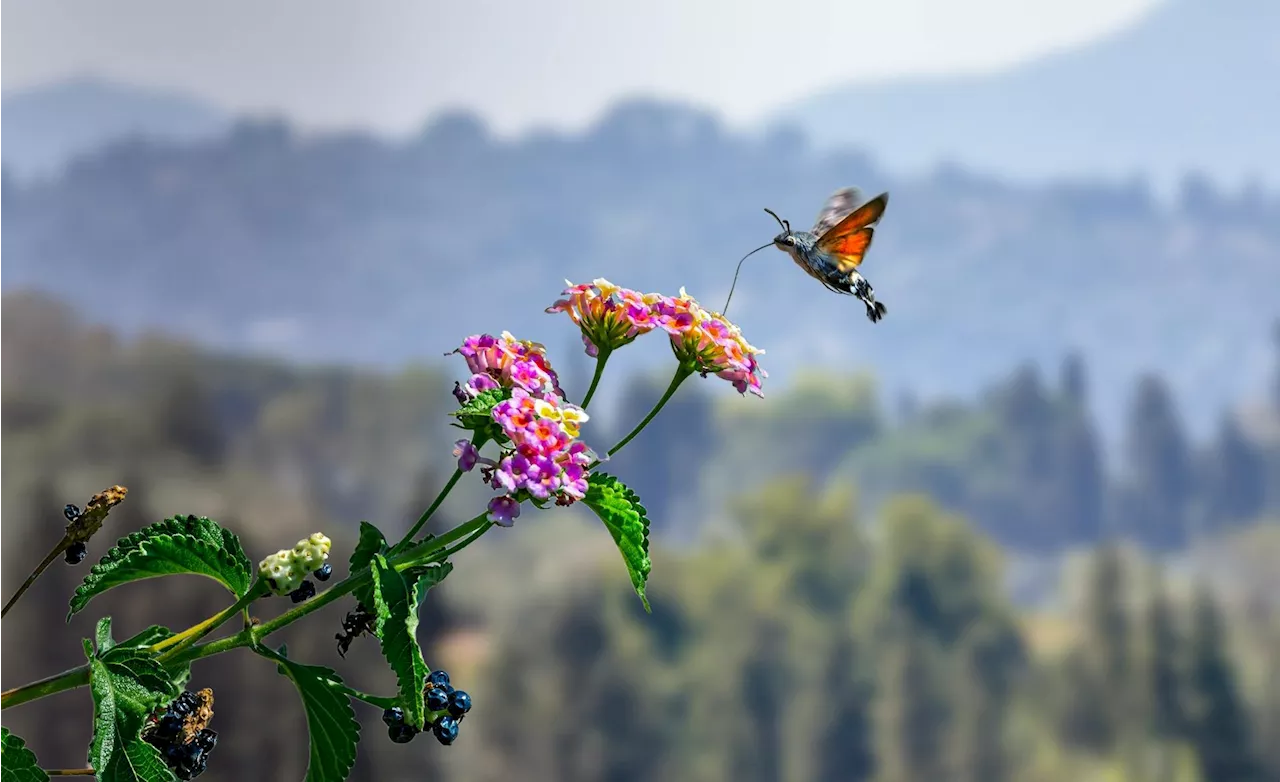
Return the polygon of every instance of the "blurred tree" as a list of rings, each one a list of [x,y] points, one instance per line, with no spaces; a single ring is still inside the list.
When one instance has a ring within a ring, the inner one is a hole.
[[[581,580],[553,601],[539,603],[536,622],[523,613],[497,635],[483,692],[501,706],[477,712],[467,725],[489,749],[468,776],[483,779],[579,782],[602,780],[633,782],[660,778],[676,725],[664,712],[679,676],[651,665],[643,630],[635,628],[633,614],[622,605],[636,598],[612,586],[617,581],[596,576]],[[659,610],[678,610],[676,603],[663,600]]]
[[[1160,740],[1177,740],[1186,736],[1187,726],[1185,687],[1186,642],[1177,624],[1177,618],[1162,580],[1157,576],[1146,611],[1145,671],[1147,695],[1146,711],[1148,711],[1152,734]]]
[[[1273,360],[1271,391],[1271,405],[1276,414],[1280,416],[1280,318],[1277,318],[1272,328]]]
[[[866,588],[859,593],[854,610],[858,636],[873,645],[878,660],[876,720],[878,779],[935,779],[945,771],[962,779],[1000,780],[1008,776],[1008,745],[1003,741],[1016,681],[1025,669],[1026,653],[1003,595],[996,550],[957,518],[945,515],[925,499],[912,497],[892,501],[883,511],[883,536]]]
[[[875,728],[877,755],[876,782],[913,782],[919,780],[948,778],[946,766],[946,743],[954,713],[946,691],[946,670],[936,641],[911,630],[903,623],[882,639],[877,680],[880,686],[875,709]]]
[[[1131,586],[1123,550],[1111,543],[1100,549],[1095,556],[1087,577],[1082,619],[1083,627],[1082,640],[1069,659],[1065,671],[1070,681],[1065,717],[1065,734],[1070,742],[1094,751],[1107,752],[1114,750],[1123,732],[1131,725],[1134,712],[1133,633],[1127,602]]]
[[[1217,438],[1210,449],[1201,473],[1203,477],[1202,489],[1207,521],[1212,526],[1226,525],[1233,526],[1252,521],[1261,513],[1266,499],[1266,463],[1263,455],[1244,435],[1233,417],[1227,415],[1222,418]]]
[[[1202,588],[1196,593],[1189,649],[1188,680],[1189,708],[1188,735],[1198,754],[1203,777],[1214,782],[1259,782],[1263,779],[1248,708],[1239,690],[1234,665],[1227,651],[1227,632],[1221,610],[1210,592]]]
[[[1066,356],[1061,364],[1059,386],[1061,395],[1068,404],[1083,411],[1088,406],[1088,385],[1087,370],[1082,356],[1076,352],[1072,352]]]
[[[1013,765],[1009,750],[1009,717],[1015,694],[1016,671],[1009,661],[1021,661],[1023,653],[1016,630],[1002,623],[989,623],[977,627],[962,640],[951,668],[951,684],[954,691],[955,718],[946,753],[948,778],[961,782],[997,782],[1013,778]]]
[[[1161,549],[1177,548],[1186,541],[1188,504],[1192,496],[1193,478],[1187,441],[1166,384],[1158,377],[1147,375],[1140,379],[1129,416],[1127,440],[1128,473],[1121,506],[1125,527],[1147,545]]]
[[[193,373],[184,371],[167,381],[162,389],[156,409],[157,425],[165,442],[191,458],[201,467],[211,468],[220,464],[226,456],[227,444],[215,406],[211,402],[206,385]]]
[[[1102,463],[1101,448],[1093,425],[1084,409],[1074,405],[1061,415],[1054,432],[1054,475],[1051,483],[1052,513],[1057,518],[1055,535],[1051,542],[1055,548],[1067,545],[1083,543],[1093,544],[1101,540],[1104,533],[1104,511],[1107,482]]]

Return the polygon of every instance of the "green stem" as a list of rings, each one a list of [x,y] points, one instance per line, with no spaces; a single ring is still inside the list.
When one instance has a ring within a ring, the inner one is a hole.
[[[43,573],[56,558],[60,554],[68,548],[71,542],[70,537],[64,536],[58,544],[53,548],[0,610],[0,617],[4,616],[18,601]]]
[[[437,510],[460,479],[463,474],[462,469],[455,469],[453,474],[433,501],[403,538],[391,549],[391,553],[397,553],[405,549]],[[487,439],[484,435],[476,433],[471,440],[472,445],[478,449],[484,445]]]
[[[468,546],[477,540],[493,526],[493,523],[487,521],[466,539],[451,548],[445,550],[439,554],[432,557],[432,561],[442,562]]]
[[[463,471],[456,468],[448,481],[430,505],[422,514],[418,520],[396,545],[397,550],[407,545],[428,521],[463,475]]]
[[[580,406],[585,410],[594,396],[601,378],[607,361],[610,356],[612,351],[607,348],[599,348],[597,352],[594,374],[592,379]]]
[[[304,603],[259,626],[246,628],[235,635],[173,651],[163,660],[167,666],[178,665],[238,648],[256,645],[260,639],[319,609],[371,580],[371,573],[367,570],[354,575]],[[420,548],[409,549],[390,558],[389,564],[395,567],[438,561],[476,540],[490,526],[485,514],[481,514],[443,535],[425,542]],[[0,693],[0,708],[7,708],[87,685],[89,681],[89,665],[82,665],[59,674]],[[238,607],[218,614],[232,616],[240,611]],[[451,549],[450,545],[465,539],[464,543]],[[207,620],[196,627],[209,624]]]
[[[677,370],[664,394],[640,423],[628,434],[607,452],[608,456],[613,456],[638,435],[658,414],[671,398],[682,383],[694,373],[695,369],[682,363]],[[596,460],[588,469],[594,468],[600,462]]]
[[[0,694],[0,708],[8,708],[74,688],[85,686],[89,683],[89,669],[87,664],[47,678],[18,687]]]
[[[176,635],[157,643],[150,648],[153,653],[164,653],[160,659],[161,663],[173,658],[176,654],[193,645],[250,605],[256,599],[267,592],[266,583],[258,579],[250,588],[247,593],[232,605],[210,618]]]
[[[271,633],[324,606],[340,597],[353,591],[371,580],[371,573],[367,570],[355,575],[271,620],[251,629],[254,639],[260,639]],[[429,557],[445,549],[453,543],[470,535],[487,523],[486,514],[482,514],[456,527],[440,537],[431,539],[420,546],[404,550],[391,557],[389,562],[392,566],[413,564],[432,561]]]

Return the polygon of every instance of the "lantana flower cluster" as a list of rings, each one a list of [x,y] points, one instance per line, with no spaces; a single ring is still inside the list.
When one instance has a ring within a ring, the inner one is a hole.
[[[483,476],[492,487],[504,493],[489,502],[489,520],[507,527],[519,516],[522,492],[538,502],[554,500],[558,505],[568,505],[583,498],[587,489],[587,467],[596,456],[579,438],[580,426],[590,418],[583,409],[568,402],[560,389],[557,376],[545,359],[545,349],[536,343],[518,341],[505,331],[502,336],[480,335],[469,337],[456,352],[463,356],[473,374],[466,384],[458,384],[455,393],[463,404],[492,389],[507,389],[510,396],[491,407],[490,416],[500,431],[502,451],[498,460],[481,457],[477,446],[468,440],[458,440],[454,450],[460,470],[469,471],[480,465]]]
[[[299,587],[307,575],[323,567],[331,549],[331,540],[321,533],[317,532],[297,542],[293,549],[283,549],[263,559],[259,565],[259,576],[264,579],[275,594],[284,595],[291,593]]]
[[[673,350],[678,360],[704,376],[712,374],[731,382],[740,393],[750,392],[762,397],[762,379],[768,376],[755,357],[765,352],[747,343],[739,328],[720,314],[706,310],[682,288],[676,298],[653,293],[644,294],[617,286],[604,279],[598,279],[589,284],[569,285],[560,299],[547,309],[548,313],[566,312],[580,329],[589,355],[596,356],[601,348],[611,350],[627,344],[643,333],[659,328],[669,336]]]
[[[630,343],[639,336],[652,330],[658,325],[654,318],[653,307],[661,297],[657,294],[644,294],[617,286],[602,278],[589,283],[575,285],[566,279],[567,288],[562,293],[563,297],[546,310],[547,313],[565,312],[580,329],[587,354],[593,357],[598,356],[600,348],[612,350]]]

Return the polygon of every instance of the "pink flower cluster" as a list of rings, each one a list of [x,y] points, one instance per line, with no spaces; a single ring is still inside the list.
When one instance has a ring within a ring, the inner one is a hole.
[[[569,285],[562,298],[547,309],[548,313],[566,312],[580,329],[589,355],[597,356],[600,348],[611,350],[629,343],[641,335],[657,328],[667,333],[677,358],[703,375],[714,374],[731,382],[739,393],[751,392],[762,397],[762,379],[767,376],[755,357],[764,353],[746,342],[739,328],[720,314],[707,311],[682,288],[678,297],[670,297],[654,293],[644,294],[617,286],[604,279],[598,279],[589,284]]]
[[[545,347],[534,342],[516,340],[510,333],[504,331],[500,338],[485,334],[468,337],[454,353],[462,354],[473,374],[466,384],[455,384],[454,394],[462,405],[489,389],[503,387],[520,388],[538,398],[564,398],[557,376],[547,360]]]
[[[564,297],[545,310],[549,313],[566,312],[581,331],[587,354],[593,357],[597,356],[600,348],[612,350],[627,344],[656,327],[651,308],[657,299],[657,294],[644,294],[617,286],[601,278],[587,284],[575,285],[566,280],[567,288],[561,293]]]
[[[492,388],[510,388],[510,397],[493,406],[490,414],[507,440],[498,460],[482,458],[476,445],[459,439],[454,450],[459,469],[467,472],[482,464],[482,474],[494,489],[505,492],[489,502],[489,520],[508,527],[520,513],[519,493],[524,492],[536,501],[554,500],[558,505],[568,505],[584,497],[588,487],[587,468],[596,456],[579,438],[581,424],[590,419],[584,410],[565,401],[556,376],[545,359],[545,350],[535,343],[519,342],[505,332],[499,339],[486,334],[468,338],[456,352],[464,356],[473,374],[469,381],[454,390],[463,403]]]
[[[762,380],[768,375],[759,365],[756,357],[765,352],[750,345],[743,337],[740,329],[721,314],[707,311],[681,287],[679,297],[659,297],[653,308],[655,321],[669,335],[673,351],[678,360],[693,367],[704,376],[712,374],[729,381],[739,393],[744,394],[748,391],[762,397]]]

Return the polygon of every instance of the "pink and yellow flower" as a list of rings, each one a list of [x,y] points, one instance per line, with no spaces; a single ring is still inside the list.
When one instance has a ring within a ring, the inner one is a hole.
[[[688,365],[703,375],[714,374],[731,382],[740,393],[750,392],[762,397],[762,379],[768,375],[759,365],[756,357],[765,352],[747,343],[737,326],[729,321],[721,314],[707,311],[682,288],[678,297],[661,297],[654,305],[655,316],[662,329],[669,335],[673,351],[679,361]]]
[[[469,336],[455,352],[462,355],[473,375],[466,385],[455,390],[455,396],[473,398],[488,387],[519,387],[537,396],[563,396],[556,374],[546,359],[546,348],[538,343],[517,340],[507,331],[498,338],[487,334]]]
[[[545,311],[549,313],[565,312],[580,329],[587,354],[596,357],[601,349],[609,351],[622,347],[656,327],[652,314],[652,304],[658,299],[655,294],[644,294],[617,286],[602,278],[589,283],[575,285],[566,280],[567,287],[562,293],[563,297]]]
[[[459,384],[454,391],[462,404],[493,388],[510,388],[510,396],[494,405],[488,413],[503,435],[497,438],[502,450],[497,460],[482,458],[477,448],[469,441],[457,441],[454,451],[460,470],[469,471],[479,464],[486,481],[503,495],[490,504],[491,520],[508,526],[518,515],[518,495],[568,505],[584,497],[586,489],[586,468],[596,456],[579,438],[581,424],[590,419],[584,410],[566,401],[541,344],[517,340],[506,331],[499,337],[476,335],[468,338],[456,352],[463,356],[473,374],[465,385]]]

